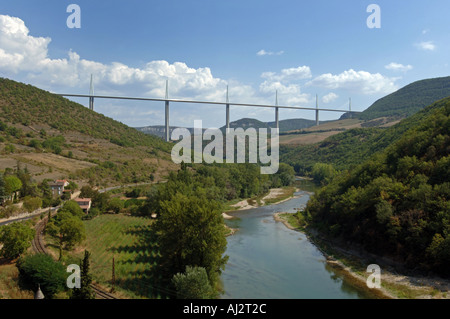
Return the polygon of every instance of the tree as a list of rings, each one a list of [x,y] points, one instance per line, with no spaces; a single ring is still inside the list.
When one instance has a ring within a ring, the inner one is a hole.
[[[80,197],[83,198],[95,198],[98,193],[98,191],[93,189],[93,188],[87,185],[86,185],[82,187],[81,186],[80,193]]]
[[[272,176],[278,176],[281,184],[283,186],[288,186],[292,184],[295,180],[295,172],[292,166],[289,165],[284,163],[280,163],[278,172]]]
[[[74,215],[68,210],[60,210],[57,215],[52,218],[47,224],[46,228],[46,232],[52,236],[59,238],[60,242],[60,253],[62,252],[62,248],[69,250],[73,248],[77,244],[81,243],[86,237],[84,224],[81,219],[78,215]]]
[[[65,202],[63,206],[60,210],[60,212],[64,212],[64,211],[68,212],[72,215],[77,217],[81,219],[84,215],[84,213],[83,211],[76,201],[72,200],[68,200],[70,201]]]
[[[70,216],[63,218],[61,222],[59,227],[59,231],[61,238],[61,242],[65,245],[64,249],[68,250],[72,249],[75,245],[82,242],[86,238],[85,229],[83,222],[77,217],[73,216]]]
[[[108,210],[110,210],[114,212],[116,214],[118,214],[124,206],[124,202],[118,198],[113,198],[109,201],[108,206]]]
[[[337,173],[336,171],[331,164],[317,163],[313,166],[312,173],[313,178],[316,182],[320,182],[323,186],[324,185],[328,184]]]
[[[19,272],[20,285],[24,288],[28,288],[36,291],[39,285],[46,299],[51,299],[59,292],[63,291],[66,287],[67,272],[65,268],[61,263],[54,261],[51,256],[44,254],[35,254],[24,257],[21,257],[17,263],[17,265]]]
[[[84,258],[81,264],[81,288],[74,288],[73,293],[72,291],[71,299],[95,299],[95,293],[91,286],[92,281],[92,277],[89,271],[90,263],[89,259],[91,255],[89,251],[85,250]]]
[[[75,182],[71,181],[70,181],[68,186],[67,186],[64,188],[71,191],[72,194],[75,190],[77,190],[79,186]]]
[[[43,180],[38,186],[41,192],[43,200],[43,202],[42,206],[45,207],[50,207],[53,201],[53,195],[51,189],[48,184],[47,180]]]
[[[2,227],[0,229],[0,241],[3,245],[2,249],[0,250],[0,254],[7,258],[16,258],[24,252],[31,246],[31,242],[34,237],[35,233],[33,229],[28,226],[28,224],[16,222]]]
[[[195,267],[187,266],[185,273],[179,273],[175,274],[172,280],[177,292],[177,299],[210,299],[214,297],[214,292],[208,279],[208,275],[204,267]]]
[[[188,265],[202,267],[206,269],[210,283],[214,286],[228,258],[223,256],[226,249],[226,243],[224,222],[221,212],[221,208],[220,204],[212,200],[208,200],[202,191],[198,190],[197,196],[188,196],[178,193],[169,200],[161,203],[162,212],[155,225],[157,233],[161,256],[161,262],[162,266],[165,271],[164,277],[171,280],[175,274],[183,272]]]
[[[4,179],[5,187],[5,191],[7,195],[11,195],[14,194],[22,188],[22,184],[21,180],[17,177],[13,175],[9,175],[11,176],[6,176]]]
[[[5,184],[3,176],[0,175],[0,203],[2,203],[4,198],[6,195],[5,188]]]
[[[43,202],[41,198],[37,197],[27,197],[24,199],[23,206],[29,213],[30,213],[42,207]]]

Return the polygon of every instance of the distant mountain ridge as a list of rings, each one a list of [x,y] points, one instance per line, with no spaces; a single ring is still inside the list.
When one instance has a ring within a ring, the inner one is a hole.
[[[315,126],[315,120],[301,119],[288,119],[284,120],[279,120],[280,132],[286,132],[290,131],[303,129]],[[263,122],[256,119],[248,118],[243,118],[238,120],[230,122],[230,128],[241,128],[246,129],[251,127],[256,129],[265,128],[275,128],[275,121],[267,122]],[[147,134],[151,134],[163,138],[165,137],[165,125],[154,125],[152,126],[140,127],[136,127],[136,129],[142,132]],[[173,130],[181,127],[175,126],[170,126],[169,130],[170,134],[174,131]],[[223,132],[225,129],[225,125],[220,128]],[[193,135],[193,128],[187,128],[192,133]],[[318,124],[327,122],[325,121],[321,121]]]
[[[378,100],[367,109],[357,116],[362,120],[369,120],[382,117],[393,117],[399,119],[408,117],[414,114],[437,101],[450,96],[450,76],[446,77],[442,77],[421,80],[412,83],[402,88],[397,91]],[[343,119],[348,118],[348,113],[346,113],[340,118]]]

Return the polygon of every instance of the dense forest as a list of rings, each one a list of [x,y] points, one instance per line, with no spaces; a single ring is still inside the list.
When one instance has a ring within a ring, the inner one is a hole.
[[[448,179],[450,175],[450,98],[437,102],[417,114],[415,123],[391,145],[381,152],[377,153],[351,170],[337,174],[335,178],[312,197],[302,215],[313,226],[329,236],[360,244],[367,250],[382,255],[400,257],[407,267],[431,270],[446,276],[450,275],[450,204],[450,183]]]

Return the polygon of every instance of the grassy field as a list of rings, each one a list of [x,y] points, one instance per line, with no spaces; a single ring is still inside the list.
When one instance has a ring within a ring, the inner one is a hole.
[[[33,299],[34,297],[33,293],[30,291],[20,289],[18,283],[18,277],[19,273],[15,263],[10,263],[10,262],[0,258],[0,299]]]
[[[152,270],[156,265],[157,256],[154,239],[150,228],[153,220],[146,218],[121,215],[102,215],[85,222],[87,238],[81,246],[73,253],[71,257],[82,258],[86,249],[91,252],[91,272],[96,283],[103,287],[112,288],[112,262],[114,256],[115,262],[115,290],[119,296],[131,298],[157,298],[162,297],[154,287],[155,281]]]

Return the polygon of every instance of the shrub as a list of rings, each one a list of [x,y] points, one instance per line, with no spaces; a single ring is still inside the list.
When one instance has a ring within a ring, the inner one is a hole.
[[[46,299],[51,299],[59,292],[63,291],[66,286],[67,273],[65,268],[61,263],[54,261],[51,256],[44,254],[35,254],[19,259],[17,266],[19,270],[19,275],[20,283],[23,288],[27,288],[36,291],[39,285]]]

